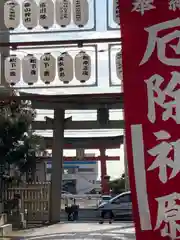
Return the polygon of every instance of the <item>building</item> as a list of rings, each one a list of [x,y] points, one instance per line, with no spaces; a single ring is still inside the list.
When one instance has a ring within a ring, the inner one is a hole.
[[[78,161],[64,161],[63,168],[63,190],[69,192],[73,193],[82,194],[92,192],[92,190],[100,189],[100,185],[98,181],[97,182],[98,176],[98,162],[96,161],[86,161],[80,160]],[[36,176],[36,180],[41,182],[50,181],[51,179],[51,160],[47,161],[37,163]]]

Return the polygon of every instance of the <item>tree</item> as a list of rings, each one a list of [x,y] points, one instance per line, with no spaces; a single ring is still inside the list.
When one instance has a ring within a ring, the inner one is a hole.
[[[35,135],[31,128],[32,121],[33,121],[36,115],[35,110],[31,108],[30,102],[20,101],[22,102],[12,101],[2,101],[0,104],[0,177],[2,183],[2,179],[9,179],[10,168],[12,168],[18,172],[22,175],[29,172],[33,172],[36,166],[36,157],[37,151],[41,150],[43,145],[42,140],[39,136]]]
[[[122,174],[120,178],[117,179],[110,182],[110,187],[112,191],[112,193],[117,194],[121,193],[125,191],[125,174]]]

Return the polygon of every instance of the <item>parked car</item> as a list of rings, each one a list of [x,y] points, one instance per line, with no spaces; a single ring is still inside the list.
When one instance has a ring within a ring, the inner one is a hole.
[[[102,195],[100,200],[98,204],[98,206],[102,204],[106,203],[112,198],[111,195]]]
[[[131,192],[124,192],[112,198],[107,202],[105,202],[99,205],[97,211],[98,209],[98,215],[100,216],[102,211],[105,211],[105,215],[109,216],[110,214],[114,214],[113,215],[115,219],[120,219],[120,218],[124,219],[128,219],[128,220],[132,219],[132,207]]]
[[[71,193],[66,191],[61,191],[61,195],[62,199],[68,198],[68,199],[72,200],[74,197],[75,196]]]

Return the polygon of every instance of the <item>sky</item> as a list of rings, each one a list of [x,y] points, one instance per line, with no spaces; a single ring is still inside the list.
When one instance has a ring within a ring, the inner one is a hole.
[[[78,31],[69,33],[65,32],[57,32],[61,29],[55,25],[47,34],[39,26],[33,31],[42,32],[39,34],[29,33],[21,26],[11,34],[11,41],[36,41],[40,41],[72,39],[82,39],[86,38],[90,39],[114,37],[120,37],[120,31],[117,25],[113,20],[113,13],[112,0],[97,0],[94,6],[94,0],[89,0],[89,21],[85,28],[86,29],[90,29],[96,24],[96,31],[80,32]],[[77,87],[65,87],[57,81],[55,81],[54,85],[59,87],[55,89],[50,88],[28,89],[22,91],[31,92],[45,94],[53,94],[98,93],[119,92],[121,91],[120,80],[117,78],[115,66],[115,54],[121,49],[120,45],[112,46],[110,51],[108,51],[108,44],[98,44],[98,50],[97,57],[98,55],[97,66],[96,63],[96,53],[93,47],[84,47],[84,50],[91,56],[92,64],[92,74],[88,84],[93,85],[97,78],[97,86],[91,86]],[[120,149],[106,151],[108,155],[120,155],[121,160],[117,162],[108,162],[108,173],[112,179],[118,178],[124,172],[124,150],[122,145]],[[72,137],[77,136],[81,137],[108,136],[115,136],[123,134],[123,130],[115,129],[111,130],[95,130],[75,131],[65,130],[65,137]],[[38,59],[44,52],[50,52],[55,56],[61,52],[68,51],[72,56],[79,52],[79,49],[75,48],[53,48],[47,49],[47,47],[44,49],[21,49],[14,52],[21,58],[28,53],[33,53]],[[73,120],[96,120],[96,111],[86,111],[86,115],[80,111],[76,110],[77,111],[70,111],[66,112],[67,116],[72,116]],[[37,116],[37,120],[44,120],[45,116],[53,117],[53,111],[43,110],[39,110]],[[110,119],[115,120],[123,119],[123,112],[114,110],[110,112]],[[36,131],[43,136],[52,136],[52,131]],[[77,30],[77,28],[72,24],[65,30]],[[65,151],[64,155],[73,155],[74,151]],[[76,85],[81,85],[74,79],[70,86]],[[118,29],[107,31],[107,22],[110,27]],[[25,87],[24,83],[21,81],[19,85],[16,85],[20,88]],[[109,87],[109,79],[111,79],[114,86]],[[95,5],[96,20],[94,23],[94,7]],[[40,80],[37,86],[42,87]],[[99,151],[94,150],[97,156]],[[23,0],[19,0],[19,4],[23,2]],[[109,55],[111,60],[109,62]]]

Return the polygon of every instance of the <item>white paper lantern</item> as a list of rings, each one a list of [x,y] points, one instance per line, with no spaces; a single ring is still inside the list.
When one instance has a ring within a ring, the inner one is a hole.
[[[75,75],[77,80],[78,80],[82,83],[84,83],[90,79],[91,73],[91,59],[89,55],[83,51],[79,52],[75,57]]]
[[[20,22],[20,7],[19,3],[14,0],[10,0],[6,2],[5,1],[4,8],[4,23],[6,27],[10,30],[13,30],[19,26]]]
[[[73,18],[74,24],[78,26],[79,27],[83,27],[88,23],[89,17],[89,4],[87,0],[73,0]]]
[[[70,55],[66,52],[62,53],[57,59],[57,68],[59,80],[66,84],[67,84],[71,81],[73,80],[74,71],[73,66],[73,59],[71,55]]]
[[[71,21],[71,4],[70,0],[56,0],[56,6],[55,4],[56,14],[56,20],[57,24],[61,26],[61,27],[65,27],[69,25]]]
[[[122,77],[122,54],[120,50],[119,52],[117,52],[115,57],[116,71],[117,76],[120,80]]]
[[[29,30],[31,30],[37,26],[38,22],[38,15],[37,17],[38,10],[37,12],[38,8],[36,2],[33,0],[25,0],[22,5],[22,20],[24,27],[28,29]]]
[[[119,0],[113,0],[113,19],[116,24],[120,25],[120,21],[119,10]]]
[[[41,26],[45,29],[47,29],[53,26],[54,22],[54,2],[51,0],[40,0],[39,5],[39,25]]]
[[[20,80],[21,76],[21,67],[20,60],[16,55],[12,55],[8,57],[5,60],[5,78],[6,82],[13,86],[13,85],[17,84]]]
[[[51,53],[45,53],[45,54],[41,56],[40,61],[40,77],[42,81],[46,84],[49,84],[54,81],[56,73],[56,61],[54,57],[53,57]]]
[[[28,85],[32,85],[38,81],[38,59],[31,54],[29,54],[23,58],[22,63],[22,74],[24,82],[28,84]]]

